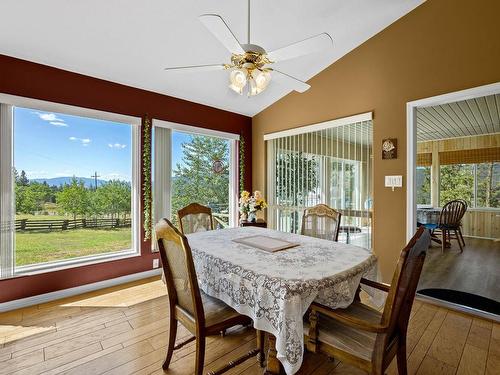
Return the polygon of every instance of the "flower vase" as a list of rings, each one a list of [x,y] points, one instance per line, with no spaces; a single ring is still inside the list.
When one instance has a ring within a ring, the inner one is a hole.
[[[240,217],[240,221],[246,221],[247,219],[247,213],[243,212],[241,212]]]
[[[255,212],[250,212],[248,215],[248,219],[246,219],[250,222],[256,222],[256,216]]]
[[[256,212],[256,217],[257,221],[264,221],[264,211],[262,210],[260,210]]]

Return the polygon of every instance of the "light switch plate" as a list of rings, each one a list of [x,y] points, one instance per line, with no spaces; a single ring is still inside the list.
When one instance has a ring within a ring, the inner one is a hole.
[[[390,187],[394,189],[396,187],[402,187],[402,179],[403,179],[401,175],[398,175],[394,176],[385,176],[385,187]]]
[[[159,259],[153,259],[153,268],[159,268]]]

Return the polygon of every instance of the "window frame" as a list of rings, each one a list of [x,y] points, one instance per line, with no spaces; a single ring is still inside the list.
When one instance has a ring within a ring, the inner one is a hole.
[[[140,208],[141,190],[141,156],[140,151],[142,118],[109,112],[52,102],[0,93],[0,103],[9,108],[10,119],[3,118],[1,127],[4,128],[3,122],[6,122],[12,137],[8,139],[0,138],[2,157],[4,152],[10,152],[10,164],[13,168],[13,139],[14,135],[13,108],[18,107],[28,108],[46,112],[52,112],[100,120],[116,122],[132,126],[131,142],[132,168],[131,193],[132,197],[131,208],[132,228],[132,248],[107,253],[77,257],[73,258],[16,267],[15,260],[15,235],[12,231],[12,269],[10,277],[15,277],[49,272],[127,258],[141,256],[141,212]],[[13,188],[13,175],[10,179],[11,191],[6,191],[11,201],[15,199]],[[5,147],[8,141],[10,146]]]
[[[152,172],[154,176],[159,175],[158,169],[168,170],[168,195],[167,197],[164,190],[153,189],[153,200],[164,202],[163,214],[159,211],[155,210],[155,216],[164,216],[171,217],[171,193],[172,149],[171,145],[172,133],[176,131],[190,134],[221,138],[229,141],[229,158],[231,164],[229,170],[229,222],[231,227],[237,227],[239,223],[238,205],[239,191],[239,166],[238,143],[240,140],[240,135],[232,133],[175,123],[163,120],[153,119],[152,123],[153,133],[155,128],[165,128],[170,130],[170,138],[167,143],[170,147],[169,158],[152,161],[154,167]],[[155,150],[155,156],[161,154],[160,150]],[[165,165],[168,160],[169,165]]]
[[[475,211],[500,211],[500,207],[490,207],[478,206],[478,165],[483,163],[459,163],[455,164],[444,164],[440,165],[439,169],[440,179],[440,184],[442,180],[441,177],[441,173],[442,167],[450,165],[471,165],[472,169],[471,173],[473,177],[472,191],[473,191],[471,200],[471,204],[468,208],[468,210]],[[439,186],[439,201],[441,204],[441,196],[442,190],[441,186]],[[419,205],[416,207],[420,208],[423,207]]]

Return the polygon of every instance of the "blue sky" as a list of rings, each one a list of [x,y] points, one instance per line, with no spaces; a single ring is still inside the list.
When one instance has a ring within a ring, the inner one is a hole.
[[[71,176],[90,177],[96,170],[103,180],[118,179],[130,181],[131,175],[131,125],[80,117],[40,111],[16,107],[14,111],[14,165],[18,171],[25,170],[29,178],[49,178]]]
[[[49,112],[45,112],[26,108],[14,107],[14,165],[18,171],[25,170],[29,179],[75,176],[80,177],[90,177],[96,170],[103,180],[118,179],[130,181],[131,175],[131,126],[126,124]],[[182,161],[182,143],[189,141],[191,135],[181,132],[173,132],[172,139],[172,156],[173,168]]]

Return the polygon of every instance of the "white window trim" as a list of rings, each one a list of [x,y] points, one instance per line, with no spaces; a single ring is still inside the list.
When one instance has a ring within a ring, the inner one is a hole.
[[[141,252],[140,235],[141,222],[140,201],[140,172],[141,168],[140,141],[140,130],[142,123],[141,118],[96,110],[63,104],[5,94],[0,93],[0,103],[8,105],[9,108],[16,107],[32,108],[43,111],[60,113],[64,114],[122,123],[131,125],[132,131],[132,179],[131,184],[132,206],[132,249],[127,249],[119,251],[69,259],[24,266],[16,267],[14,262],[12,276],[28,275],[63,269],[78,267],[109,261],[140,256]],[[13,191],[8,199],[13,200]],[[2,153],[9,148],[2,147]],[[10,126],[12,131],[13,124],[11,120]],[[11,157],[11,165],[13,161]],[[12,253],[14,255],[15,248]]]
[[[187,125],[175,123],[163,120],[154,119],[153,122],[154,126],[162,127],[177,131],[195,134],[221,138],[226,139],[240,141],[240,135],[233,133],[226,132]]]
[[[373,112],[367,112],[361,114],[335,119],[319,123],[299,127],[282,131],[270,133],[264,135],[264,141],[285,137],[320,131],[359,122],[369,121],[373,119]]]

